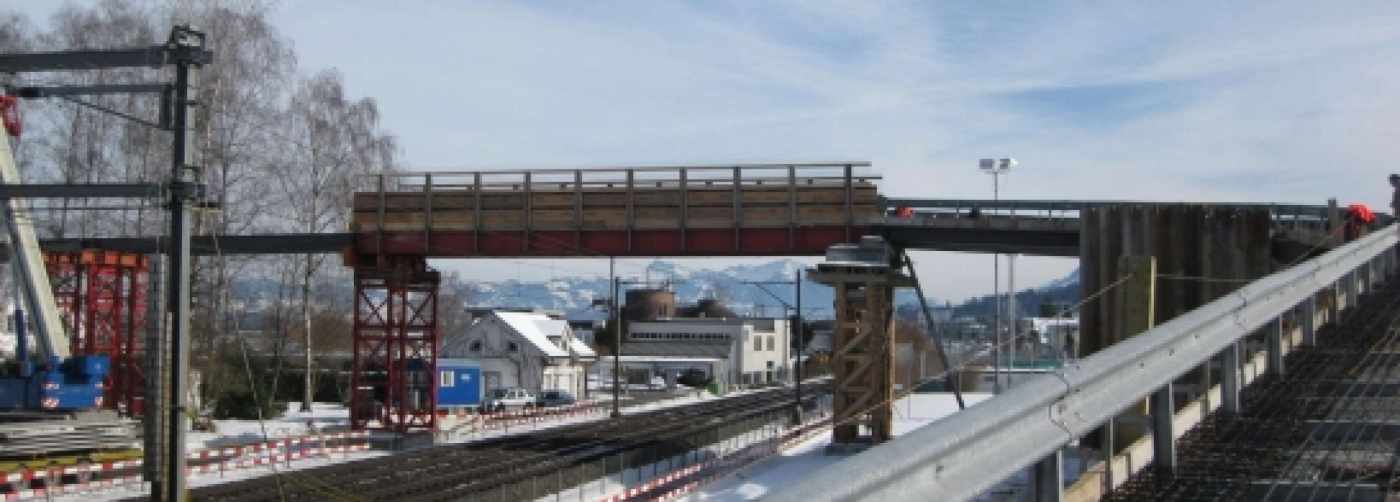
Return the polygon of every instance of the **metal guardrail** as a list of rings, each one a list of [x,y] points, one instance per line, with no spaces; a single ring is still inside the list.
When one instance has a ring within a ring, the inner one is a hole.
[[[1319,292],[1332,287],[1344,288],[1350,299],[1356,290],[1357,272],[1368,274],[1378,268],[1387,274],[1395,271],[1397,234],[1393,225],[1320,256],[1253,282],[1228,295],[1085,358],[1059,372],[1042,376],[964,411],[822,469],[792,487],[766,499],[781,502],[808,502],[862,500],[969,500],[1044,459],[1054,460],[1057,474],[1059,450],[1223,351],[1237,347],[1237,342],[1303,304],[1311,306]],[[1058,493],[1059,475],[1053,478]]]
[[[975,210],[984,213],[1007,213],[1011,212],[1038,213],[1053,217],[1074,217],[1081,210],[1101,207],[1131,205],[1162,205],[1187,203],[1222,207],[1267,208],[1280,220],[1300,219],[1327,220],[1329,207],[1324,205],[1222,202],[1217,203],[1130,201],[1092,200],[1042,200],[1008,199],[997,200],[886,198],[885,205],[888,212],[900,207],[906,207],[916,210],[965,214]]]

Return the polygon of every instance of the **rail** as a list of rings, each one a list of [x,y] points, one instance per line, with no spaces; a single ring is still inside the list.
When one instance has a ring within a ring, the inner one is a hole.
[[[1396,269],[1397,232],[1392,225],[1303,263],[1259,279],[1223,297],[1083,359],[1061,371],[1036,378],[1001,395],[893,441],[821,469],[794,486],[767,499],[780,502],[806,502],[860,500],[969,500],[1032,465],[1054,476],[1036,476],[1042,500],[1060,500],[1059,450],[1148,396],[1170,395],[1171,381],[1218,355],[1239,357],[1238,342],[1261,327],[1280,324],[1282,316],[1302,306],[1315,309],[1317,294],[1334,287],[1345,293],[1349,304],[1358,290],[1361,276],[1374,283],[1377,271],[1388,276]],[[1226,409],[1238,409],[1237,384],[1233,393],[1223,398]],[[1170,458],[1171,439],[1156,442],[1157,447],[1169,449],[1157,458]],[[1281,358],[1282,348],[1271,339],[1269,356]],[[1283,337],[1280,329],[1270,337]]]

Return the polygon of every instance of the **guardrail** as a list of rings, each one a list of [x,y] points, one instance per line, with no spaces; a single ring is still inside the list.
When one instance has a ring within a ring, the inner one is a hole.
[[[1237,361],[1242,338],[1272,323],[1269,348],[1271,362],[1282,359],[1282,316],[1303,307],[1314,313],[1318,293],[1335,287],[1350,305],[1364,281],[1373,283],[1396,269],[1397,232],[1392,225],[1303,263],[1259,279],[1234,292],[1083,359],[1061,371],[1043,376],[952,416],[820,470],[793,487],[767,499],[782,502],[805,502],[859,500],[922,500],[963,501],[975,497],[1033,464],[1038,468],[1035,484],[1038,499],[1056,501],[1061,498],[1060,449],[1147,397],[1170,397],[1172,381],[1218,355]],[[1223,409],[1239,410],[1238,364],[1223,364]],[[1165,434],[1153,434],[1157,459],[1174,459],[1169,417]],[[1154,406],[1153,424],[1161,424],[1161,415],[1171,417],[1171,406]],[[1309,343],[1316,329],[1303,315],[1303,343]]]
[[[983,214],[1003,214],[1016,213],[1031,216],[1062,217],[1076,217],[1081,210],[1103,207],[1130,205],[1171,205],[1187,203],[1140,201],[1082,200],[1041,200],[1007,199],[998,200],[887,198],[884,203],[887,212],[905,207],[918,211],[947,213],[964,216],[974,211]],[[1301,220],[1314,221],[1327,221],[1330,207],[1322,205],[1225,202],[1212,203],[1191,203],[1211,206],[1251,208],[1267,208],[1273,213],[1276,220],[1287,221]]]

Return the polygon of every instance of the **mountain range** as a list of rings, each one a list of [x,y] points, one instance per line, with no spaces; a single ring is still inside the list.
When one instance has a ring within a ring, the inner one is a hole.
[[[796,271],[807,269],[810,265],[791,259],[779,259],[754,264],[739,264],[722,268],[696,268],[665,260],[655,260],[647,266],[647,284],[629,284],[627,288],[664,287],[674,292],[679,304],[689,304],[701,299],[717,299],[740,315],[784,316],[784,303],[794,304],[792,281]],[[559,311],[574,319],[602,319],[606,317],[604,310],[595,306],[595,300],[604,300],[610,295],[608,277],[576,276],[537,281],[508,280],[502,281],[445,281],[442,288],[463,301],[463,307],[482,308],[526,308]],[[1021,315],[1035,315],[1043,303],[1068,304],[1078,299],[1078,275],[1077,270],[1062,278],[1016,293]],[[832,318],[833,293],[829,287],[806,280],[805,273],[801,291],[804,316],[815,319]],[[276,300],[277,282],[265,279],[235,281],[235,296],[243,298],[250,310],[260,310]],[[990,315],[993,308],[992,295],[984,295],[954,306],[932,297],[928,299],[929,305],[939,311],[941,317]],[[326,306],[334,304],[347,309],[352,294],[348,277],[332,277],[315,287]],[[917,299],[911,289],[901,289],[895,298],[901,316],[917,315]],[[789,283],[765,285],[767,292],[752,282]],[[292,291],[288,301],[296,301],[298,292]]]

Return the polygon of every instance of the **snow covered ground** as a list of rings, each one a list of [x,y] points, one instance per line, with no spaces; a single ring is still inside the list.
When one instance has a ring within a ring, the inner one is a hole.
[[[289,411],[281,417],[263,420],[218,420],[218,433],[192,432],[188,437],[191,451],[228,445],[243,444],[270,439],[301,436],[329,428],[343,430],[348,424],[348,410],[343,405],[330,403],[316,403],[311,412],[296,411],[297,403],[291,403]],[[278,478],[267,477],[268,482],[282,481],[292,484],[306,482],[295,472],[300,470],[386,455],[392,452],[370,450],[345,454],[333,454],[328,458],[315,458],[292,461],[291,465],[259,466],[217,473],[194,474],[190,478],[190,487],[195,488],[277,474]],[[507,431],[495,431],[458,438],[446,443],[464,443],[513,434],[605,419],[608,413],[566,418],[512,428]],[[138,484],[84,494],[73,493],[54,496],[54,501],[88,502],[117,500],[139,496],[148,489]],[[629,406],[625,400],[620,403],[625,414],[673,407],[722,398],[708,393],[685,393],[669,399],[654,400]],[[732,397],[748,391],[731,393],[723,397]]]
[[[819,434],[773,457],[760,461],[724,479],[701,488],[684,499],[692,501],[723,502],[755,500],[767,494],[796,483],[819,468],[840,461],[844,456],[826,455],[825,449],[830,443],[830,434]],[[959,411],[955,399],[951,394],[914,394],[898,401],[894,408],[895,413],[894,432],[896,437]],[[963,394],[968,406],[990,398],[990,393]]]
[[[187,437],[190,450],[194,450],[257,442],[268,439],[302,436],[328,430],[343,430],[349,426],[348,410],[344,405],[337,403],[313,403],[312,412],[298,412],[299,403],[289,403],[288,411],[281,417],[265,419],[261,422],[254,420],[216,420],[217,432],[190,432]]]

